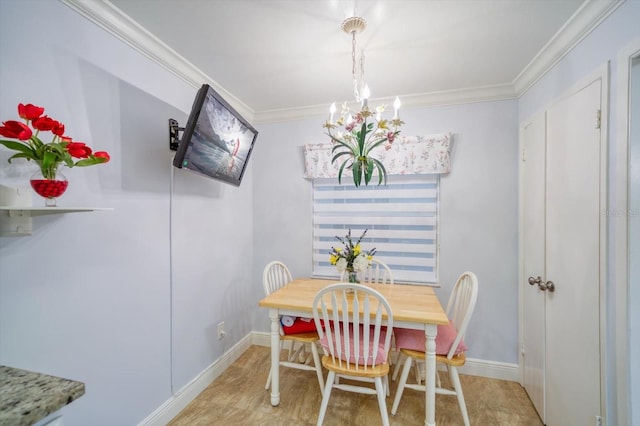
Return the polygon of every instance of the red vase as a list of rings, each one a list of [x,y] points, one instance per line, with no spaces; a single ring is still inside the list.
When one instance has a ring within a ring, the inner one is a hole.
[[[49,178],[45,177],[41,169],[38,169],[31,177],[30,182],[31,186],[36,193],[45,199],[45,206],[50,207],[55,207],[57,203],[57,198],[61,196],[66,190],[68,186],[68,182],[66,178],[59,169],[54,172],[48,171]]]

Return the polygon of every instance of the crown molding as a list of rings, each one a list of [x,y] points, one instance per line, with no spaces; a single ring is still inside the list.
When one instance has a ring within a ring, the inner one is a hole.
[[[607,17],[627,0],[587,0],[539,52],[512,82],[516,93],[519,98],[541,78]]]
[[[252,123],[264,123],[288,121],[314,117],[325,114],[327,110],[326,105],[316,105],[274,110],[255,111],[228,91],[166,44],[121,11],[107,0],[59,0],[63,3],[183,80],[195,88],[199,88],[204,83],[208,83],[229,102],[232,106]],[[519,98],[601,22],[626,0],[587,0],[511,83],[501,85],[460,89],[402,96],[403,107],[439,106]],[[390,105],[394,100],[378,99],[378,103],[388,102]]]
[[[401,95],[402,108],[413,107],[443,106],[450,105],[463,104],[511,99],[515,99],[516,95],[511,84],[469,88],[409,95]],[[269,123],[296,120],[327,115],[329,106],[327,104],[293,108],[259,111],[254,114],[254,123]],[[392,105],[395,98],[373,98],[368,101],[373,105],[387,104]]]
[[[228,91],[178,53],[120,10],[107,0],[96,1],[86,0],[59,0],[64,4],[68,6],[145,56],[166,69],[198,90],[205,82],[211,86],[242,115],[252,122],[254,111]]]

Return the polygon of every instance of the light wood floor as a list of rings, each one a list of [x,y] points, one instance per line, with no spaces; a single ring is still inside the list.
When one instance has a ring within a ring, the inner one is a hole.
[[[249,426],[310,426],[316,424],[321,398],[321,394],[315,373],[281,367],[280,372],[281,403],[277,408],[270,405],[270,392],[264,389],[269,369],[270,351],[268,347],[252,346],[189,405],[170,422],[169,426],[222,425]],[[486,426],[538,426],[542,424],[524,390],[518,383],[465,375],[460,375],[471,424]],[[375,395],[362,395],[333,389],[324,422],[325,426],[369,426],[381,424],[377,402]],[[424,425],[424,393],[406,389],[395,416],[390,415],[390,425],[403,426]],[[463,424],[455,396],[436,395],[436,421],[439,426]],[[391,394],[387,399],[389,414],[395,395],[396,383],[390,380]],[[443,385],[448,385],[447,374],[441,374]]]

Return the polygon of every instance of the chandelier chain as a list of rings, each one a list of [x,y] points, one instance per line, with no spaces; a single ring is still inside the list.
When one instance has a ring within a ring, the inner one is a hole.
[[[360,65],[360,77],[361,85],[364,85],[366,80],[365,79],[365,72],[364,65],[365,57],[364,52],[365,51],[361,50]]]
[[[352,76],[355,83],[356,79],[356,55],[355,57],[356,49],[356,34],[354,30],[352,33]]]
[[[354,88],[354,94],[356,101],[361,102],[361,92],[363,89],[365,82],[365,78],[364,61],[365,59],[363,50],[361,53],[359,63],[359,81],[357,76],[356,67],[356,50],[357,46],[356,39],[356,31],[352,31],[352,76]]]

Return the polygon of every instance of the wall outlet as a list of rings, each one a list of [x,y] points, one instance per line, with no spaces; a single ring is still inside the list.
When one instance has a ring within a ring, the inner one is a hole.
[[[218,335],[218,340],[219,340],[223,339],[226,335],[226,332],[224,326],[224,321],[223,321],[219,323],[217,327]]]

